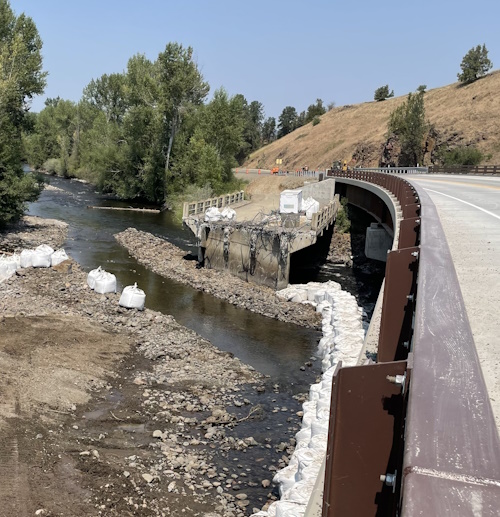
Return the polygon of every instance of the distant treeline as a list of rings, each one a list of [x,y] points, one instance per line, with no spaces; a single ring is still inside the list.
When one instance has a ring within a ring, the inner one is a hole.
[[[193,50],[176,43],[169,43],[154,62],[141,55],[134,55],[128,62],[126,72],[105,74],[87,85],[78,103],[58,98],[46,100],[44,109],[39,114],[29,114],[23,135],[25,155],[31,166],[64,176],[74,176],[91,181],[101,190],[127,199],[141,198],[158,204],[190,187],[207,187],[216,194],[226,191],[234,180],[231,169],[241,163],[254,151],[277,136],[275,118],[264,119],[264,106],[258,101],[248,102],[242,94],[231,96],[222,88],[215,91],[211,100],[206,102],[209,89],[193,59]],[[300,119],[293,108],[287,107],[280,118],[279,136],[283,136],[300,125]],[[302,117],[303,123],[326,111],[319,100]]]

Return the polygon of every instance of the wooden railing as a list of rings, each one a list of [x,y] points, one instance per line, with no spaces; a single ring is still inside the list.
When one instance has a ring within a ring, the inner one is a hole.
[[[244,201],[244,191],[240,191],[200,201],[186,202],[183,205],[183,218],[185,218],[203,213],[209,208],[214,207],[220,208],[238,203]]]
[[[336,216],[339,206],[339,201],[337,196],[336,198],[318,212],[313,214],[311,222],[311,229],[317,232],[319,232],[329,225]]]

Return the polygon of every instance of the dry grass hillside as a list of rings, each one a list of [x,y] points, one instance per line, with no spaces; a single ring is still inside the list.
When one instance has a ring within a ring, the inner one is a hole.
[[[321,122],[315,126],[310,123],[253,153],[244,165],[248,167],[269,168],[274,166],[278,157],[283,159],[282,169],[295,170],[306,165],[311,169],[323,169],[331,166],[334,160],[348,160],[351,165],[378,166],[382,148],[386,140],[387,125],[390,113],[405,100],[406,95],[384,101],[342,106],[335,108],[321,117]],[[436,134],[430,139],[430,147],[447,144],[451,147],[472,145],[480,150],[486,158],[483,164],[500,164],[500,69],[469,85],[462,86],[458,83],[427,91],[425,95],[426,117],[436,130]],[[426,165],[432,162],[431,152],[426,152],[424,160]]]

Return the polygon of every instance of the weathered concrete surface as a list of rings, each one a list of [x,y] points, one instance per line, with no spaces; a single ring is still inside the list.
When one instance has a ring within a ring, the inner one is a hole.
[[[320,207],[326,205],[334,199],[335,191],[335,179],[327,179],[319,183],[318,181],[306,182],[303,187],[301,187],[303,194],[303,201],[309,197],[313,198],[320,203]]]
[[[387,262],[387,254],[389,250],[391,250],[393,239],[392,235],[388,233],[384,226],[375,223],[366,229],[365,255],[368,258],[384,262]]]
[[[500,428],[500,348],[498,344],[498,313],[500,305],[500,178],[484,177],[468,177],[447,175],[408,177],[411,181],[425,188],[435,205],[448,243],[459,282],[495,418],[498,430]]]

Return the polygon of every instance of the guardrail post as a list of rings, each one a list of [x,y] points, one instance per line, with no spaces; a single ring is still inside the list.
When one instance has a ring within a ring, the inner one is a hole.
[[[400,361],[345,368],[338,368],[333,378],[330,419],[327,452],[322,517],[369,516],[395,516],[399,502],[400,484],[402,470],[404,419],[411,361]],[[390,480],[390,475],[395,475],[392,487]],[[380,479],[385,475],[385,482]]]
[[[386,266],[385,284],[380,329],[378,352],[377,358],[379,362],[387,362],[406,358],[411,340],[413,314],[415,302],[419,247],[393,250],[388,255]]]
[[[418,246],[420,242],[420,225],[421,221],[419,217],[400,220],[399,232],[398,249],[402,249],[407,248]]]

